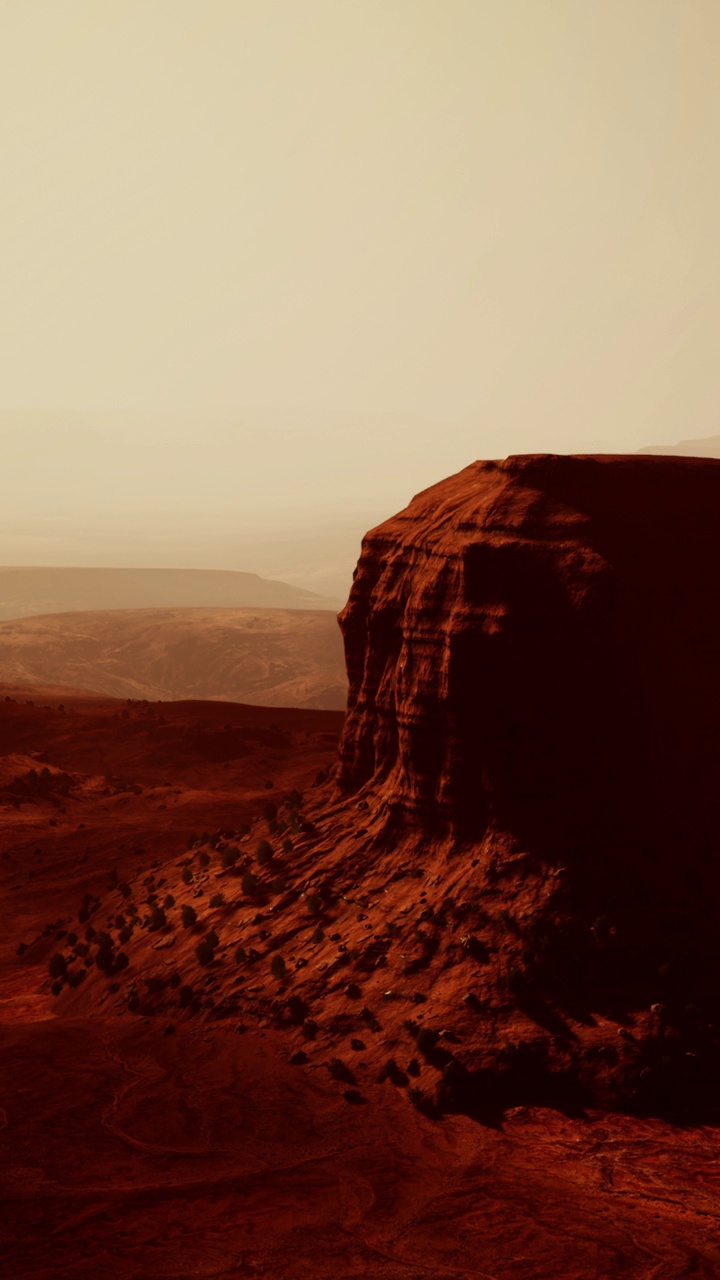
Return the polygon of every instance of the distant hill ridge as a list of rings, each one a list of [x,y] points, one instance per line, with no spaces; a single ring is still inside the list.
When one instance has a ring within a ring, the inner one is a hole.
[[[0,566],[0,620],[78,611],[118,609],[197,607],[235,607],[337,610],[341,603],[310,591],[281,582],[263,578],[254,573],[228,570],[157,568],[51,567]]]
[[[705,438],[686,440],[668,445],[648,445],[639,450],[639,454],[647,454],[671,456],[684,456],[720,458],[720,435]]]

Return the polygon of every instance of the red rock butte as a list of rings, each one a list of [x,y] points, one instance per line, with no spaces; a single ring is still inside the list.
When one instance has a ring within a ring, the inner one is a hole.
[[[588,851],[651,857],[669,845],[697,850],[720,829],[720,788],[716,785],[720,723],[720,461],[668,457],[531,455],[476,463],[416,496],[405,510],[367,534],[348,603],[340,616],[350,685],[347,719],[341,745],[341,785],[378,793],[409,823],[479,839],[502,832],[543,856]]]

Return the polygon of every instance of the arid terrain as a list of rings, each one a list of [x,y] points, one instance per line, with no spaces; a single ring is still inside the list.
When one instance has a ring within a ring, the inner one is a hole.
[[[336,609],[337,602],[302,588],[260,577],[256,574],[222,570],[182,569],[31,567],[2,566],[0,570],[0,620],[74,611],[157,608],[210,607],[233,608]]]
[[[342,642],[335,614],[327,610],[193,608],[189,609],[126,609],[58,614],[0,622],[0,682],[61,685],[122,698],[168,700],[193,698],[243,702],[255,705],[344,709],[348,692]]]
[[[720,464],[650,458],[536,458],[477,464],[433,488],[368,536],[342,624],[350,686],[347,713],[195,702],[114,701],[51,689],[0,688],[0,871],[7,918],[1,941],[4,1216],[0,1274],[30,1280],[191,1276],[493,1280],[678,1280],[719,1274],[717,863],[718,591],[714,555]]]

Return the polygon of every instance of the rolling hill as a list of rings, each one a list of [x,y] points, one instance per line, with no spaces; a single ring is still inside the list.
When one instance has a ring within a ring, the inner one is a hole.
[[[193,698],[242,702],[257,705],[344,709],[347,689],[342,642],[335,616],[330,611],[270,608],[196,608],[188,609],[135,609],[64,613],[0,622],[0,680],[19,683],[69,686],[120,698],[159,700]]]

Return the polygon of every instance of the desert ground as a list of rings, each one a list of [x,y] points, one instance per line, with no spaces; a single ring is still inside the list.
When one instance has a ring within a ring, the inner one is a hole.
[[[217,703],[145,703],[0,687],[0,870],[6,915],[2,939],[2,1245],[0,1275],[26,1280],[76,1280],[101,1274],[111,1278],[362,1277],[470,1280],[711,1277],[718,1271],[718,1133],[712,1126],[517,1099],[482,1116],[424,1109],[442,1075],[399,1022],[405,1011],[432,1021],[432,983],[426,969],[409,976],[394,938],[403,919],[402,866],[390,855],[380,877],[362,886],[350,865],[346,892],[308,903],[318,825],[333,827],[332,781],[341,713],[253,708]],[[238,850],[240,866],[265,837],[277,847],[282,832],[269,830],[268,803],[284,814],[292,850],[274,853],[271,871],[250,861],[268,888],[244,902],[238,862],[223,868],[223,852]],[[433,977],[449,981],[457,1014],[438,1042],[461,1053],[468,970],[452,973],[444,958]],[[71,934],[87,951],[68,966],[88,976],[55,995],[48,967],[54,955],[71,953]],[[346,959],[361,934],[380,942],[378,971]],[[128,964],[117,968],[120,915],[133,919],[127,904],[140,906],[141,916],[124,946]],[[98,938],[107,927],[115,941],[113,972],[97,968]],[[219,933],[218,948],[204,969],[193,952],[210,927]],[[354,841],[344,835],[342,854],[350,864],[365,816],[359,810]],[[141,923],[170,894],[164,926]],[[284,955],[288,972],[278,981],[268,964],[275,953]],[[181,923],[182,905],[193,905],[199,921],[187,930]],[[308,970],[312,979],[301,1008],[292,998]],[[186,984],[194,990],[185,1008],[178,997]],[[226,905],[210,907],[214,892],[223,892]]]

